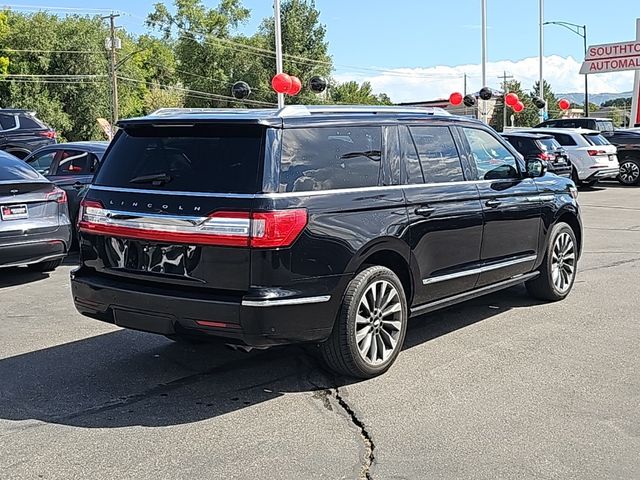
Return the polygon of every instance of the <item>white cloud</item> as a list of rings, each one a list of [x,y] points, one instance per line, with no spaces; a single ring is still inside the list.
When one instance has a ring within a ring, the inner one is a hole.
[[[421,68],[402,68],[368,73],[350,72],[347,67],[334,76],[339,82],[354,80],[359,82],[370,81],[376,93],[384,92],[388,94],[394,102],[405,102],[447,98],[451,92],[463,90],[463,74],[467,73],[467,87],[469,92],[481,89],[481,64],[471,64],[451,67],[447,66],[440,66]],[[582,92],[584,88],[584,77],[578,73],[582,63],[573,58],[554,55],[544,58],[544,77],[556,93]],[[487,82],[490,87],[499,88],[501,81],[498,77],[506,71],[522,83],[523,89],[531,89],[538,76],[538,57],[531,57],[516,61],[487,62]],[[589,76],[589,93],[618,93],[633,90],[634,71],[626,71],[594,75]]]

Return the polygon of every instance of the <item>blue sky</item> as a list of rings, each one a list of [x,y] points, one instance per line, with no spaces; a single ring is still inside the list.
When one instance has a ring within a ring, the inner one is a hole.
[[[438,91],[459,87],[462,70],[469,71],[471,87],[479,81],[476,67],[480,60],[480,0],[315,0],[323,21],[326,25],[330,51],[336,65],[335,77],[342,79],[370,80],[378,90],[386,88],[398,99],[407,100],[404,90],[411,91],[412,98],[439,94],[432,88],[419,85],[445,82]],[[509,70],[528,88],[537,74],[536,62],[524,61],[538,55],[538,0],[488,0],[488,58],[492,65],[489,72],[492,77],[503,69]],[[560,20],[587,25],[589,44],[632,40],[635,35],[635,18],[640,16],[640,0],[545,0],[545,20]],[[559,26],[547,26],[545,30],[545,56],[549,57],[549,74],[558,86],[557,90],[575,89],[582,79],[573,72],[583,55],[582,39]],[[155,2],[138,0],[110,0],[109,7],[126,13],[120,22],[131,30],[141,33],[145,31],[143,20]],[[84,0],[17,0],[10,4],[37,9],[44,5],[59,13],[72,10],[56,10],[57,6],[91,13],[91,9],[103,8],[103,3]],[[272,0],[244,0],[244,4],[252,10],[252,20],[241,29],[248,33],[253,32],[262,18],[272,13]],[[620,77],[602,76],[594,82],[594,90],[622,91],[631,89],[631,72]],[[353,67],[403,69],[405,77],[386,78],[384,73],[364,72]],[[443,76],[436,78],[443,67],[457,67]],[[415,70],[418,82],[404,82]],[[218,1],[206,0],[206,5],[215,6]],[[497,84],[499,80],[492,78],[491,82]]]

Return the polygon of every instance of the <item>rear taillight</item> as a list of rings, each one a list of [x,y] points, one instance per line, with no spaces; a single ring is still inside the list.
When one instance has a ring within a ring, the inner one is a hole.
[[[603,150],[594,150],[591,149],[587,150],[588,155],[591,156],[605,155],[607,153]]]
[[[67,203],[67,195],[65,191],[57,187],[55,187],[53,191],[47,194],[46,199],[48,201],[54,201],[58,203]]]
[[[547,153],[539,153],[537,156],[537,158],[542,160],[545,161],[552,161],[554,158],[554,156],[550,155]]]
[[[279,248],[288,247],[296,240],[307,224],[307,210],[299,209],[259,212],[248,212],[218,211],[195,222],[186,221],[182,224],[178,222],[168,223],[157,217],[124,218],[105,209],[101,203],[84,199],[80,207],[78,227],[82,232],[104,235],[147,240],[168,243],[227,246],[234,247]]]
[[[38,131],[38,135],[51,139],[56,139],[57,135],[56,131],[52,130],[48,130],[39,132]]]

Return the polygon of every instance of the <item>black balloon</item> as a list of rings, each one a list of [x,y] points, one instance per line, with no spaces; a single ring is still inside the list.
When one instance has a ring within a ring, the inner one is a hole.
[[[532,101],[536,108],[541,109],[545,108],[546,104],[546,102],[542,99],[538,97],[534,97]]]
[[[476,100],[474,96],[472,95],[466,95],[463,100],[464,105],[467,107],[471,107],[475,105],[476,104]]]
[[[244,99],[250,96],[251,90],[250,86],[246,82],[242,81],[237,81],[239,82],[234,83],[232,87],[232,94],[234,98],[239,99]]]
[[[491,89],[487,87],[483,87],[479,92],[479,95],[482,100],[488,100],[492,98],[492,93]]]
[[[319,76],[315,76],[310,79],[309,84],[310,89],[315,93],[321,93],[325,91],[327,87],[327,81],[321,77]]]

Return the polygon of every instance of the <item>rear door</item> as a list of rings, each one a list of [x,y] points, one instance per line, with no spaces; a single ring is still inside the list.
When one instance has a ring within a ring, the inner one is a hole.
[[[536,261],[542,224],[541,219],[541,198],[534,180],[523,175],[524,166],[517,162],[514,154],[494,134],[483,128],[463,127],[459,129],[464,138],[475,174],[481,204],[484,215],[484,227],[481,252],[482,270],[477,285],[482,286],[496,282],[531,271]]]
[[[131,125],[120,131],[85,197],[80,221],[82,261],[85,266],[104,274],[142,280],[171,288],[182,285],[228,292],[248,290],[250,276],[249,217],[254,204],[254,196],[261,190],[265,128],[257,125],[236,126],[200,123],[173,125],[153,125],[144,123]]]
[[[466,159],[462,159],[454,138],[455,133],[447,124],[400,126],[400,135],[402,150],[403,178],[409,218],[409,235],[412,254],[419,269],[420,283],[414,303],[421,304],[473,289],[478,277],[483,224],[482,209],[475,183],[466,181],[470,172],[468,168],[465,174]]]

